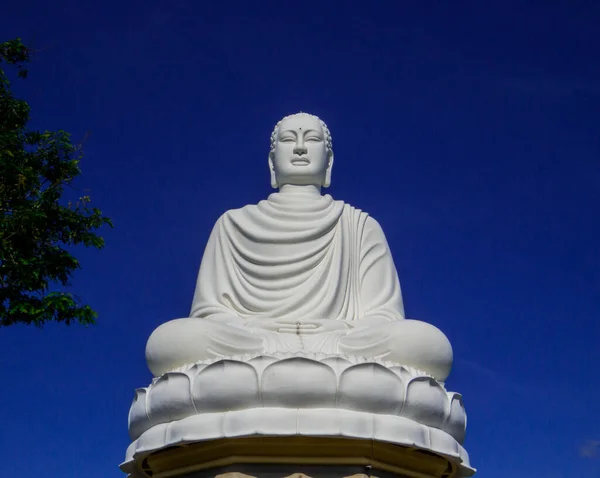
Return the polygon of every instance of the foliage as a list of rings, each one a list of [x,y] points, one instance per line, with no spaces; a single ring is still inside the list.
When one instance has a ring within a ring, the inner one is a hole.
[[[34,131],[27,127],[30,117],[30,109],[27,102],[14,97],[3,64],[10,65],[16,69],[18,78],[25,78],[32,51],[23,44],[19,38],[0,44],[0,327],[20,323],[41,325],[48,321],[89,324],[94,322],[97,315],[90,306],[81,304],[80,300],[71,293],[57,290],[68,285],[74,271],[80,267],[79,261],[68,251],[75,245],[81,244],[87,247],[102,248],[105,241],[93,231],[105,224],[112,224],[98,209],[89,207],[90,197],[84,196],[74,203],[63,204],[64,189],[81,173],[79,162],[82,156],[81,147],[73,144],[68,133],[64,131]]]

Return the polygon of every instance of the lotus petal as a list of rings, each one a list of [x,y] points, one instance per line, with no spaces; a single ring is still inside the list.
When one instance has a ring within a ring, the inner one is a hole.
[[[197,374],[193,381],[192,392],[193,402],[198,413],[221,412],[259,407],[260,405],[258,378],[257,372],[252,365],[242,362],[230,360],[221,360],[207,366]]]
[[[146,407],[147,389],[145,388],[140,388],[135,390],[135,396],[129,411],[128,422],[129,435],[132,440],[136,440],[142,433],[152,426],[152,425],[148,416]]]
[[[401,366],[393,366],[389,368],[392,371],[404,382],[402,383],[407,383],[413,378],[413,374],[405,367]]]
[[[338,404],[340,408],[365,412],[394,415],[399,413],[405,398],[404,386],[400,378],[384,366],[374,363],[364,363],[349,367],[341,374],[338,396]]]
[[[264,371],[261,384],[263,401],[263,406],[268,407],[297,408],[334,408],[336,404],[337,379],[335,373],[329,366],[311,359],[301,358],[289,358],[271,364]]]
[[[448,417],[442,428],[445,431],[456,439],[461,445],[464,441],[466,432],[466,413],[462,397],[460,394],[453,392],[450,393],[450,408]]]
[[[330,366],[334,371],[338,378],[342,373],[342,372],[352,365],[350,361],[344,358],[340,357],[326,357],[320,361]]]
[[[265,368],[269,365],[277,360],[276,358],[270,356],[263,355],[252,358],[247,362],[252,364],[256,370],[259,376],[261,376]]]
[[[148,413],[153,424],[170,422],[187,417],[196,413],[192,400],[190,389],[190,379],[185,373],[173,372],[168,372],[161,376],[149,389],[148,404]]]
[[[415,377],[409,383],[407,389],[406,403],[400,414],[400,415],[413,420],[424,425],[440,428],[444,422],[448,413],[449,405],[446,392],[436,380],[430,377]]]

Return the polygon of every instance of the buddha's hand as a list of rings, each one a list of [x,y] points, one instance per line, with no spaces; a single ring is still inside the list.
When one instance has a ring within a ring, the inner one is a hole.
[[[348,328],[345,322],[331,319],[276,319],[259,318],[247,320],[245,326],[253,328],[258,328],[280,333],[303,334],[317,334],[337,330],[345,330]]]
[[[308,334],[318,334],[335,331],[344,331],[350,329],[346,321],[331,319],[305,319],[307,320],[296,321],[296,327],[293,331],[287,333]]]
[[[250,328],[266,330],[274,332],[279,332],[280,329],[285,327],[290,324],[282,319],[276,319],[261,317],[257,318],[251,319],[244,321],[244,326]]]

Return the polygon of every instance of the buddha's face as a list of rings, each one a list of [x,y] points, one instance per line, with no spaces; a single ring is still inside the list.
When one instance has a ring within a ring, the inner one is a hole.
[[[303,185],[328,186],[330,169],[333,157],[326,144],[324,131],[320,121],[316,118],[308,115],[295,115],[284,119],[280,124],[274,150],[270,155],[269,160],[272,176],[272,185],[277,188],[286,184]]]

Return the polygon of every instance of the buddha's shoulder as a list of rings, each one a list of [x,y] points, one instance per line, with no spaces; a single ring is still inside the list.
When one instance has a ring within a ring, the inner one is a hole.
[[[259,204],[249,204],[241,207],[228,210],[223,213],[218,219],[216,223],[217,224],[230,220],[237,220],[255,214],[259,211]]]
[[[367,223],[372,224],[378,224],[376,220],[366,211],[358,207],[356,207],[346,202],[340,201],[335,201],[342,203],[345,210],[349,213],[362,217]]]
[[[379,224],[369,213],[342,200],[337,200],[328,195],[324,195],[322,209],[329,209],[333,211],[338,211],[339,215],[349,217],[361,218],[365,225],[364,226],[378,228]],[[241,207],[228,210],[223,213],[219,218],[217,223],[230,220],[239,220],[265,214],[269,214],[273,207],[272,198],[261,200],[258,204],[248,204]]]
[[[347,216],[353,217],[358,224],[362,224],[363,232],[369,233],[377,235],[382,235],[383,231],[381,226],[377,220],[367,212],[357,207],[355,207],[347,203],[344,203],[344,208],[346,212]]]

